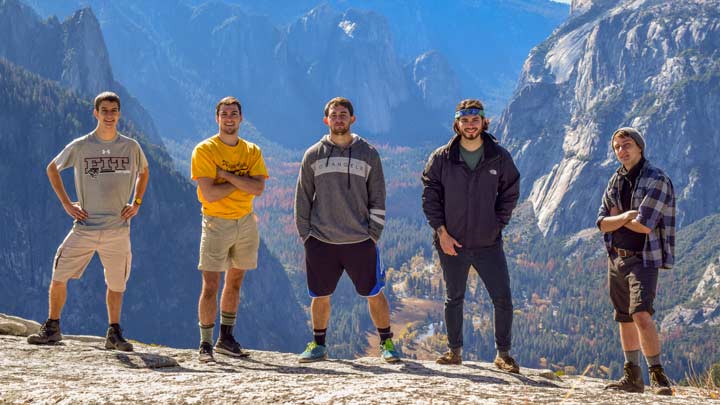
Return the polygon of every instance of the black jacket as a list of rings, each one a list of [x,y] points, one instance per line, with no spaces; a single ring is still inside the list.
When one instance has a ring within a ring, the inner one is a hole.
[[[484,159],[473,171],[461,160],[459,152],[460,136],[456,135],[448,144],[439,148],[432,153],[422,174],[423,190],[423,209],[430,225],[435,230],[444,224],[449,234],[465,248],[480,248],[494,245],[501,237],[501,230],[508,224],[519,197],[520,183],[520,175],[508,151],[498,145],[497,140],[487,132],[483,132]]]

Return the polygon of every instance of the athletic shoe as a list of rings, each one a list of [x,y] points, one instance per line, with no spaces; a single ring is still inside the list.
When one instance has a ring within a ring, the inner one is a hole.
[[[519,374],[520,368],[516,361],[512,357],[508,355],[509,356],[496,356],[494,362],[495,366],[501,370],[511,373]]]
[[[389,363],[393,363],[400,362],[400,354],[396,350],[392,340],[389,338],[382,343],[380,348],[381,352],[380,357],[384,360]]]
[[[307,346],[304,352],[299,355],[298,359],[300,363],[304,363],[321,361],[326,360],[328,356],[327,349],[325,345],[318,345],[315,341],[311,341]]]
[[[62,339],[62,335],[60,329],[59,320],[52,320],[48,319],[42,324],[40,329],[38,333],[31,335],[27,337],[27,342],[30,344],[49,344],[61,341]]]
[[[126,340],[122,335],[122,330],[118,324],[112,324],[108,329],[106,336],[105,348],[128,352],[133,352],[133,345]]]
[[[436,364],[449,365],[462,365],[462,356],[460,351],[454,351],[453,352],[452,348],[436,359]]]
[[[650,385],[654,393],[658,395],[673,395],[671,385],[661,365],[657,365],[649,367]]]
[[[219,337],[215,345],[215,350],[217,353],[229,356],[242,358],[250,356],[250,352],[244,351],[240,344],[236,341],[232,335],[227,335],[224,337]]]
[[[202,363],[215,362],[213,354],[213,347],[211,343],[207,342],[201,342],[199,349],[199,355],[198,360]]]
[[[635,393],[644,393],[644,382],[642,376],[642,371],[640,367],[629,362],[625,362],[624,367],[624,374],[622,378],[616,382],[611,383],[603,387],[607,390],[614,390]]]

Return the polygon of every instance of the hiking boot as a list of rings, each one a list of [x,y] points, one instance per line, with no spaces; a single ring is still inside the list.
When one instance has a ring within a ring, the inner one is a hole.
[[[649,367],[650,386],[655,394],[660,395],[674,395],[669,380],[664,372],[663,367],[659,365]]]
[[[62,335],[60,329],[59,320],[54,320],[48,319],[42,324],[38,333],[31,335],[27,337],[27,342],[30,344],[50,344],[58,342],[62,340]]]
[[[207,342],[201,342],[199,349],[199,353],[198,360],[202,363],[215,362],[213,354],[213,347],[211,343]]]
[[[611,383],[603,387],[607,390],[615,390],[636,393],[644,393],[644,384],[641,367],[625,361],[624,368],[624,374],[622,378],[616,382]]]
[[[318,345],[315,341],[311,341],[307,346],[304,352],[299,355],[298,360],[300,363],[304,363],[320,361],[326,360],[328,356],[327,349],[325,345]]]
[[[228,335],[219,337],[216,343],[214,348],[217,353],[229,356],[242,358],[249,357],[250,353],[244,350],[241,346],[235,339],[232,335]]]
[[[515,359],[508,355],[506,356],[501,356],[497,355],[494,361],[495,366],[499,369],[507,372],[512,373],[519,374],[520,368]]]
[[[109,326],[106,336],[105,348],[110,349],[128,352],[133,352],[133,345],[125,339],[122,335],[122,331],[119,324],[113,324]]]
[[[451,349],[436,359],[436,364],[449,365],[462,365],[462,356],[460,351]]]
[[[380,348],[381,352],[380,357],[384,360],[389,363],[395,363],[400,362],[400,354],[396,350],[394,344],[390,338],[388,338],[382,343]]]

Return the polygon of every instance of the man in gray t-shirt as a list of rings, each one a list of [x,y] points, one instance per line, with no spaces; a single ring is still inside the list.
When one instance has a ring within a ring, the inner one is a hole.
[[[131,268],[130,221],[137,213],[147,186],[149,175],[147,160],[139,144],[134,140],[124,136],[117,131],[117,124],[120,117],[120,98],[113,92],[103,92],[95,98],[93,114],[99,123],[94,131],[71,142],[48,165],[47,172],[51,185],[67,214],[74,219],[74,226],[58,249],[53,262],[53,274],[49,292],[49,316],[39,332],[28,337],[28,343],[35,344],[53,343],[62,340],[59,322],[67,293],[67,281],[71,278],[80,278],[92,257],[97,252],[103,264],[107,291],[107,301],[109,324],[105,348],[132,352],[132,344],[123,338],[119,322],[123,296]],[[75,188],[78,202],[71,202],[59,172],[70,167],[74,169]]]

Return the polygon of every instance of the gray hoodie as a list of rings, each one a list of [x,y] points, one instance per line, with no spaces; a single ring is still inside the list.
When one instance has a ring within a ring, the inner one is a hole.
[[[350,145],[343,148],[332,143],[328,134],[305,152],[298,177],[295,202],[295,220],[300,237],[305,241],[310,236],[327,243],[344,244],[361,242],[371,238],[377,244],[384,226],[386,189],[380,157],[376,149],[358,135],[352,134],[353,139]]]

